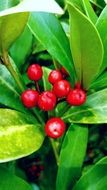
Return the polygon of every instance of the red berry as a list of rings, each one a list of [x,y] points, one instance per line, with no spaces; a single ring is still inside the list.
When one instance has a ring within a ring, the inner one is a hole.
[[[30,89],[26,90],[21,94],[21,100],[25,107],[30,108],[35,107],[37,105],[39,94],[37,91]]]
[[[53,84],[58,81],[63,79],[62,73],[58,70],[54,70],[50,72],[48,79],[51,84]]]
[[[77,82],[75,85],[75,89],[81,89],[81,85],[80,82]]]
[[[84,90],[80,89],[72,89],[69,93],[67,97],[67,102],[71,105],[75,106],[79,106],[83,104],[84,102],[85,104],[86,98],[86,94]]]
[[[53,91],[57,97],[62,98],[67,96],[70,90],[70,83],[66,80],[61,80],[57,82],[56,82],[53,87]]]
[[[41,79],[43,74],[42,67],[39,65],[37,64],[33,64],[29,66],[27,72],[28,78],[31,80],[37,81]]]
[[[43,91],[45,92],[41,92],[43,93],[39,96],[38,103],[39,108],[45,111],[48,111],[54,109],[54,108],[56,104],[56,97],[54,93],[50,91]]]
[[[66,127],[64,121],[60,118],[54,117],[56,118],[52,118],[48,120],[45,126],[45,131],[48,136],[52,138],[57,138],[62,136],[64,132]]]
[[[69,74],[64,67],[61,67],[61,70],[62,74],[66,75],[67,77]]]

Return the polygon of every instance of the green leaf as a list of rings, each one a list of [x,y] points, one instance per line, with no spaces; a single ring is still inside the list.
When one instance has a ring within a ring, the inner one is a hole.
[[[105,88],[107,88],[107,71],[105,71],[102,75],[97,78],[91,85],[90,88],[93,89],[97,90]]]
[[[76,7],[79,9],[80,9],[81,12],[84,12],[83,5],[82,6],[82,1],[80,0],[66,0],[66,2],[70,2]]]
[[[44,89],[47,90],[51,90],[52,89],[52,85],[49,83],[48,78],[49,74],[51,71],[52,70],[46,67],[43,67],[43,81]]]
[[[96,26],[98,30],[103,43],[104,49],[104,55],[103,62],[101,66],[100,71],[101,73],[107,66],[107,4],[106,6],[101,13],[101,14],[98,19],[96,25]]]
[[[59,103],[58,103],[55,108],[55,116],[57,117],[61,117],[69,108],[69,106],[66,101],[64,101]]]
[[[32,50],[32,45],[33,37],[28,27],[26,26],[24,31],[16,41],[15,41],[10,50],[10,54],[18,68],[21,69],[22,64],[23,65],[30,54]]]
[[[5,16],[0,17],[0,52],[3,52],[4,50],[8,50],[12,44],[21,33],[23,30],[28,19],[28,15],[30,14],[26,13],[16,13],[18,14],[13,14]]]
[[[59,164],[57,178],[56,190],[60,190],[58,189],[64,190],[71,189],[78,178],[81,174],[81,169],[83,162],[86,150],[88,137],[88,128],[83,126],[77,125],[74,124],[73,126],[72,123],[68,130],[64,139],[61,150]]]
[[[96,163],[96,165],[94,166],[85,173],[80,179],[74,187],[73,190],[95,190],[93,189],[98,190],[103,190],[107,189],[107,171],[106,173],[107,169],[107,157],[104,157],[104,158],[100,160],[100,161]]]
[[[81,106],[73,107],[72,107],[61,117],[66,121],[76,123],[92,124],[103,123],[107,123],[107,87],[106,89],[99,91],[88,96],[87,99],[86,103]]]
[[[12,190],[20,190],[18,189],[23,190],[32,190],[31,186],[27,182],[20,178],[16,176],[7,169],[2,167],[0,167],[0,190],[8,190],[6,189],[10,190],[14,189]]]
[[[28,155],[34,152],[39,149],[43,142],[43,135],[40,131],[40,124],[36,123],[33,123],[32,117],[31,117],[27,114],[23,114],[19,112],[13,110],[5,109],[0,109],[0,161],[1,163],[4,162],[17,159]]]
[[[88,16],[90,20],[95,24],[97,20],[97,16],[94,11],[89,1],[90,0],[82,0],[83,5],[85,12],[87,16],[87,18]]]
[[[29,20],[29,27],[32,32],[34,35],[48,51],[60,64],[64,66],[69,73],[71,77],[73,82],[74,82],[75,73],[72,59],[69,44],[69,42],[64,32],[60,23],[57,18],[53,15],[48,13],[32,13]]]
[[[74,6],[74,7],[78,8],[81,12],[87,15],[87,18],[88,16],[90,20],[94,23],[96,23],[97,19],[97,16],[94,11],[89,1],[90,0],[68,0],[66,1],[70,3],[71,2]]]
[[[70,34],[71,32],[70,39],[71,49],[75,67],[77,75],[79,81],[83,83],[83,87],[86,89],[88,89],[89,88],[91,83],[98,74],[102,63],[103,55],[103,46],[99,35],[95,27],[91,21],[76,8],[70,3],[68,1],[68,7],[70,18]]]
[[[12,77],[9,72],[4,65],[0,65],[0,93],[1,91],[0,96],[0,104],[1,104],[14,109],[25,113],[29,111],[22,105],[20,98],[20,95],[18,91],[17,86],[14,81]]]

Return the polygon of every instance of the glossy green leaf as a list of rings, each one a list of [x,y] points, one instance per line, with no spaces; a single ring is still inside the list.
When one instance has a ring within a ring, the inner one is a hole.
[[[72,4],[83,12],[84,12],[83,5],[82,6],[82,1],[80,0],[66,0],[66,2],[71,2]]]
[[[30,14],[26,13],[15,13],[17,14],[13,14],[5,16],[0,17],[0,52],[3,52],[4,50],[8,50],[12,44],[21,33],[23,30],[28,19],[28,15]]]
[[[22,65],[23,65],[30,54],[32,50],[32,45],[33,37],[28,27],[27,28],[26,26],[24,31],[16,41],[15,41],[10,50],[10,54],[18,68],[20,69]]]
[[[90,169],[83,175],[77,183],[76,186],[74,186],[73,190],[87,190],[85,189],[90,190],[106,190],[107,188],[107,157],[105,157],[98,162]]]
[[[66,190],[71,189],[78,178],[81,174],[81,170],[85,154],[87,145],[88,135],[88,128],[84,126],[72,124],[71,125],[68,130],[65,137],[61,148],[61,152],[60,154],[58,172],[57,177],[56,190],[62,189],[60,190]]]
[[[66,101],[61,101],[63,102],[58,103],[55,108],[55,115],[56,117],[60,117],[68,110],[70,106],[68,105]]]
[[[103,43],[104,49],[104,55],[103,62],[101,66],[100,71],[101,73],[106,67],[107,69],[107,4],[106,6],[101,13],[101,14],[98,19],[96,25],[96,26],[98,30]]]
[[[17,159],[28,155],[34,152],[39,149],[43,142],[43,138],[44,139],[42,134],[40,131],[40,126],[38,123],[34,123],[31,116],[30,115],[24,114],[21,113],[13,110],[5,109],[0,109],[0,161],[1,163],[4,162]]]
[[[98,74],[102,63],[103,55],[103,46],[99,35],[95,27],[92,22],[75,7],[70,3],[68,1],[68,7],[70,18],[70,29],[71,33],[70,38],[71,50],[78,79],[78,80],[82,82],[85,89],[87,89],[89,88],[91,83]]]
[[[97,20],[97,16],[94,11],[89,1],[90,0],[82,0],[83,5],[85,12],[87,16],[87,18],[88,16],[90,20],[95,24]]]
[[[0,65],[0,104],[4,105],[8,107],[12,108],[25,113],[29,111],[22,105],[20,98],[20,95],[18,91],[17,86],[14,80],[4,65]]]
[[[52,89],[52,85],[49,83],[48,78],[49,74],[51,71],[52,70],[46,67],[43,67],[43,81],[44,89],[47,90],[51,90]]]
[[[99,91],[88,96],[87,99],[86,103],[81,106],[73,107],[72,107],[64,114],[62,118],[66,121],[72,122],[75,123],[82,123],[86,124],[87,123],[92,124],[103,123],[107,123],[107,87],[106,89]]]
[[[107,88],[107,71],[106,71],[100,76],[92,83],[90,88],[93,89],[97,90],[105,88]]]
[[[31,186],[27,182],[22,179],[18,177],[12,173],[7,169],[3,167],[0,167],[0,190],[8,190],[6,189],[11,190],[20,190],[18,189],[23,190],[32,190]]]
[[[53,15],[48,13],[32,13],[29,20],[29,27],[32,32],[34,35],[48,51],[60,64],[64,66],[69,73],[72,79],[73,82],[74,80],[74,75],[75,75],[73,63],[70,50],[69,43],[69,42],[62,28],[60,23],[57,18]]]

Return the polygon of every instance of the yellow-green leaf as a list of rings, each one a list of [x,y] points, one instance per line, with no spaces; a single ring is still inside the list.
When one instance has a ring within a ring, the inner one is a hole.
[[[33,123],[32,117],[26,114],[23,114],[19,112],[13,110],[5,109],[0,109],[0,161],[1,163],[4,162],[17,159],[28,155],[34,152],[39,149],[43,142],[44,136],[43,138],[43,134],[40,131],[40,124],[36,123]]]
[[[21,33],[23,30],[26,24],[28,19],[29,13],[15,13],[17,14],[12,14],[4,16],[1,16],[0,19],[0,52],[1,54],[4,50],[8,50],[12,44]]]

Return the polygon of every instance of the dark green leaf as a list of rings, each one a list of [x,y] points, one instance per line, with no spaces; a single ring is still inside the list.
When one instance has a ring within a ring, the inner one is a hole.
[[[66,101],[64,101],[59,103],[58,103],[55,108],[55,113],[56,117],[61,117],[69,108],[69,106]]]
[[[72,122],[75,123],[87,123],[91,124],[98,123],[107,123],[107,87],[106,89],[99,91],[88,96],[87,99],[86,103],[84,105],[75,107],[71,107],[63,116],[62,118],[66,121]]]
[[[27,28],[26,26],[24,31],[20,36],[14,43],[11,48],[10,51],[11,56],[19,69],[20,69],[22,65],[23,65],[30,54],[32,50],[32,42],[33,38],[31,33],[28,27]]]
[[[43,138],[44,139],[42,134],[40,131],[40,125],[37,123],[33,123],[32,117],[26,114],[23,114],[19,112],[13,110],[5,109],[0,109],[0,161],[1,163],[4,162],[17,159],[28,155],[34,152],[39,149],[43,142]]]
[[[22,179],[16,176],[7,169],[2,167],[0,167],[0,190],[8,190],[6,189],[11,190],[20,190],[18,189],[23,190],[32,190],[31,186],[25,181]]]
[[[107,157],[106,157],[102,159],[101,159],[98,163],[86,172],[80,179],[77,183],[76,186],[74,186],[73,190],[87,190],[85,189],[92,190],[106,190],[107,188]]]
[[[96,26],[98,30],[102,40],[104,48],[104,55],[103,62],[101,66],[100,71],[101,73],[107,66],[107,4],[106,6],[103,10],[97,21]]]
[[[62,145],[60,156],[58,171],[56,188],[57,190],[61,189],[62,190],[67,190],[71,188],[74,184],[78,178],[81,174],[81,169],[83,162],[86,150],[87,145],[88,133],[88,128],[84,126],[76,125],[74,124],[73,126],[72,123],[68,130],[64,139],[64,141]]]
[[[0,102],[1,104],[6,106],[17,110],[25,113],[28,112],[22,104],[20,99],[20,95],[18,91],[17,86],[14,81],[12,77],[4,65],[0,65]]]
[[[83,86],[86,90],[87,89],[89,88],[91,83],[98,74],[102,63],[103,55],[103,46],[99,35],[95,27],[91,21],[76,8],[70,3],[68,3],[68,7],[70,18],[70,32],[71,30],[70,41],[72,54],[74,61],[76,71],[79,82],[80,80],[83,84]]]
[[[0,19],[0,51],[3,52],[4,50],[8,50],[9,48],[19,35],[20,35],[24,28],[28,19],[28,15],[30,14],[26,13],[15,13],[17,14],[13,14],[5,16],[1,16]]]
[[[57,18],[53,15],[48,13],[32,13],[29,20],[29,27],[32,32],[34,35],[48,51],[60,64],[64,66],[69,73],[72,79],[73,82],[74,80],[74,74],[75,76],[74,70],[73,63],[70,50],[69,43],[69,42],[62,28],[60,23]]]

